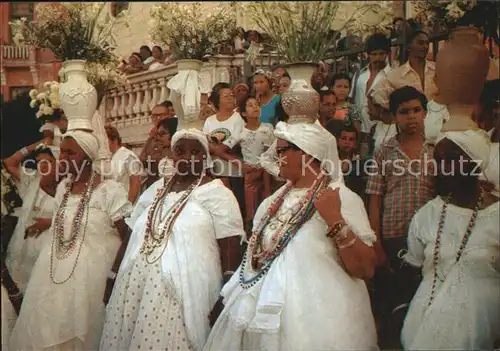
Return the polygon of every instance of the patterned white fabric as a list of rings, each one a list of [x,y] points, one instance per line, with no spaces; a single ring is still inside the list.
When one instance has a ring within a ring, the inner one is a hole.
[[[478,129],[479,130],[451,131],[441,133],[437,140],[437,143],[445,138],[450,140],[460,147],[472,160],[481,161],[481,168],[483,169],[487,168],[490,158],[490,142],[486,132]]]
[[[208,336],[210,329],[208,316],[219,296],[222,280],[219,246],[216,241],[223,238],[244,235],[243,224],[237,201],[231,191],[219,180],[214,180],[195,189],[173,226],[171,236],[159,261],[150,265],[144,263],[144,256],[139,252],[143,241],[148,211],[158,190],[165,184],[162,178],[152,185],[140,198],[127,224],[133,229],[129,244],[120,268],[110,302],[107,308],[106,322],[101,343],[101,350],[137,350],[139,344],[155,350],[174,349],[186,350],[188,344],[195,350],[201,350]],[[170,192],[163,202],[164,214],[182,196],[183,192],[176,193]],[[164,311],[167,306],[173,307],[168,311]]]

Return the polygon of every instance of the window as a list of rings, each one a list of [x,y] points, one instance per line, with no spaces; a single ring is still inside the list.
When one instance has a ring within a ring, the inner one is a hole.
[[[32,2],[11,2],[10,5],[10,21],[12,21],[20,19],[24,17],[26,18],[29,23],[33,20],[34,8],[34,3]],[[12,32],[10,33],[11,37],[11,41],[13,40]]]
[[[110,5],[110,11],[112,16],[115,17],[116,17],[123,12],[129,9],[129,2],[123,2],[119,1],[121,2],[111,2]]]

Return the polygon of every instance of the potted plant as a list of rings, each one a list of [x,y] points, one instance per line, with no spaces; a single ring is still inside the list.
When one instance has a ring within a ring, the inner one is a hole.
[[[290,89],[283,97],[282,103],[287,114],[300,114],[304,116],[318,110],[313,103],[303,103],[304,110],[297,109],[296,99],[298,95],[305,100],[310,101],[319,100],[316,91],[312,88],[310,80],[317,64],[322,60],[332,58],[329,52],[331,47],[335,47],[336,36],[331,35],[332,30],[339,32],[363,33],[376,28],[382,28],[391,23],[391,11],[385,2],[377,2],[363,1],[356,2],[356,8],[352,14],[343,20],[342,9],[346,4],[334,1],[295,2],[280,1],[273,1],[269,2],[255,2],[249,5],[246,10],[255,24],[270,37],[279,55],[285,58],[292,81]],[[367,19],[369,14],[379,14],[379,21],[370,24]],[[289,104],[294,106],[294,111],[291,111],[287,99],[288,95],[294,95]]]
[[[56,3],[36,3],[35,8],[35,21],[27,22],[25,18],[10,23],[14,36],[17,40],[39,48],[50,49],[56,57],[63,61],[63,70],[66,81],[60,85],[59,93],[62,107],[68,119],[68,129],[83,129],[92,130],[90,121],[95,110],[97,102],[97,95],[92,85],[88,83],[85,68],[86,62],[98,62],[104,64],[115,60],[114,49],[115,44],[112,30],[117,21],[121,20],[122,16],[113,19],[109,14],[102,15],[106,3],[66,2]]]
[[[167,85],[171,92],[170,100],[176,104],[180,97],[183,114],[180,120],[180,128],[198,127],[199,121],[197,121],[199,115],[201,94],[201,79],[200,72],[202,65],[202,60],[215,54],[219,48],[232,39],[236,28],[236,17],[233,6],[224,5],[205,7],[201,2],[187,3],[165,2],[153,7],[151,11],[150,35],[153,42],[169,46],[177,60],[178,74],[169,81]]]

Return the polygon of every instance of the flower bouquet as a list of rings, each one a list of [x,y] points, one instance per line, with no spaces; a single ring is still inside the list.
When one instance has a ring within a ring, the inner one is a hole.
[[[155,6],[151,9],[150,34],[152,41],[169,46],[178,59],[191,59],[202,60],[205,56],[215,54],[218,48],[232,39],[232,35],[236,29],[236,17],[233,6],[218,6],[207,8],[202,6],[201,2],[187,3],[165,2]]]
[[[78,59],[90,62],[97,62],[106,63],[111,61],[115,58],[114,51],[115,42],[112,30],[115,24],[122,19],[122,15],[113,19],[109,14],[101,16],[103,10],[106,5],[106,2],[70,2],[40,2],[35,5],[35,21],[29,22],[24,18],[10,22],[14,37],[17,43],[22,43],[41,48],[50,49],[60,60],[65,61]]]
[[[48,81],[43,84],[43,90],[32,89],[29,93],[31,99],[30,106],[32,108],[38,108],[36,115],[37,118],[48,117],[52,117],[56,109],[60,109],[59,90],[59,83],[54,81]]]
[[[118,86],[127,84],[127,79],[125,75],[118,71],[118,62],[110,62],[106,64],[96,63],[87,63],[86,67],[87,73],[87,78],[89,83],[93,85],[97,92],[98,98],[98,107],[103,99],[107,90],[111,89]]]

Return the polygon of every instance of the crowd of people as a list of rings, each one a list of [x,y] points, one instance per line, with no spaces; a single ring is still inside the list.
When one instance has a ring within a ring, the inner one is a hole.
[[[499,79],[487,80],[488,63],[479,58],[468,66],[480,86],[470,88],[461,104],[445,99],[443,78],[438,79],[436,72],[464,68],[464,63],[428,62],[429,36],[416,30],[408,38],[408,61],[395,69],[387,62],[391,51],[390,38],[375,33],[366,40],[369,63],[353,76],[343,73],[330,74],[320,69],[310,78],[317,95],[317,116],[289,115],[288,104],[299,104],[293,96],[293,78],[282,65],[254,72],[250,81],[215,84],[209,96],[202,97],[203,130],[181,130],[171,101],[162,102],[151,110],[152,130],[139,156],[123,146],[118,129],[109,125],[105,129],[111,156],[109,169],[98,163],[101,145],[92,132],[67,127],[71,117],[58,110],[41,141],[24,147],[3,161],[4,168],[16,182],[23,201],[2,268],[2,347],[11,350],[298,350],[451,349],[492,349],[500,346],[499,154],[500,130]],[[164,63],[161,48],[143,47],[126,66],[127,73]],[[28,169],[24,161],[27,156],[34,157],[36,170]]]

